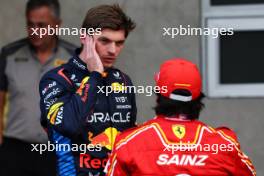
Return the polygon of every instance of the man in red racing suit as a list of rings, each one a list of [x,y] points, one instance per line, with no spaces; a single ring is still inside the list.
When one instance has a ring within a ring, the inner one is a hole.
[[[200,74],[196,66],[192,63],[183,59],[173,59],[165,62],[162,66],[159,73],[156,77],[157,86],[167,86],[168,93],[158,94],[157,105],[155,109],[157,117],[136,128],[126,131],[117,137],[114,149],[105,171],[111,176],[123,176],[127,175],[138,176],[154,175],[173,176],[255,176],[256,174],[254,167],[248,157],[240,150],[240,146],[234,132],[228,128],[222,127],[215,129],[197,120],[200,112],[203,106],[202,100],[203,96],[201,92],[201,79]]]

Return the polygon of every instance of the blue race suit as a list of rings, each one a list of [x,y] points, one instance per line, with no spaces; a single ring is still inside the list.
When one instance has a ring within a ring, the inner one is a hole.
[[[116,68],[109,68],[105,70],[104,76],[96,71],[90,72],[86,69],[86,64],[78,57],[77,50],[76,54],[71,58],[69,62],[61,66],[50,71],[43,76],[40,82],[40,93],[41,123],[48,133],[49,139],[53,145],[60,147],[56,148],[57,162],[57,172],[59,176],[77,176],[104,175],[103,170],[107,161],[108,156],[111,151],[116,135],[124,130],[135,126],[136,118],[136,111],[135,94],[127,91],[126,87],[134,86],[129,77]],[[88,148],[85,152],[75,146],[84,146]],[[110,89],[115,92],[106,94]],[[66,149],[61,146],[72,146]]]

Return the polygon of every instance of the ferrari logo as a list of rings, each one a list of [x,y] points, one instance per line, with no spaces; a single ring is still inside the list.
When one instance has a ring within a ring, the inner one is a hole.
[[[183,125],[173,125],[172,128],[173,133],[174,133],[177,138],[182,139],[185,135],[186,131],[185,130],[185,126]]]

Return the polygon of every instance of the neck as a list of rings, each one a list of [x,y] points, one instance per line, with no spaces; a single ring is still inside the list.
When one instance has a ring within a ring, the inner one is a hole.
[[[179,114],[178,117],[179,119],[184,120],[188,120],[188,117],[187,116],[183,114]]]
[[[187,116],[183,114],[180,114],[178,115],[171,116],[167,117],[169,116],[164,116],[165,119],[175,121],[190,121],[190,118],[189,120]]]

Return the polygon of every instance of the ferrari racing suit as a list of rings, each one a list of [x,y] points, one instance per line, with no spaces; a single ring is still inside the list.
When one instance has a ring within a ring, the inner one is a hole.
[[[124,176],[128,175],[133,176],[216,176],[255,176],[256,174],[254,167],[249,159],[240,149],[235,133],[229,129],[225,127],[215,129],[197,120],[180,120],[176,118],[169,118],[162,116],[157,117],[141,126],[126,131],[117,137],[114,149],[110,159],[105,170],[109,176]]]

